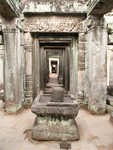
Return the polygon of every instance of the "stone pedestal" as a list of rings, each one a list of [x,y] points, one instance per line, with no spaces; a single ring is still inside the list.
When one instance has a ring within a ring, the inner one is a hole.
[[[79,135],[78,128],[74,119],[72,118],[67,117],[69,116],[63,118],[62,116],[37,116],[35,120],[34,127],[33,125],[32,133],[33,139],[38,140],[53,141],[51,140],[57,141],[61,141],[66,138],[68,142],[69,141],[74,141],[79,139]]]
[[[76,124],[75,117],[77,116],[79,108],[78,104],[72,97],[68,95],[63,97],[63,101],[61,100],[63,91],[62,91],[60,87],[59,91],[60,95],[58,96],[56,96],[58,93],[58,87],[57,89],[55,88],[53,93],[55,96],[50,95],[39,95],[34,101],[31,108],[32,112],[37,115],[36,116],[35,122],[32,131],[32,135],[33,139],[38,140],[45,140],[47,141],[54,140],[58,141],[57,140],[61,141],[61,140],[65,139],[68,141],[72,141],[77,140],[80,138],[78,129]],[[54,96],[54,101],[52,101],[52,99]],[[56,102],[55,100],[56,97]],[[60,102],[59,100],[60,97]]]
[[[88,50],[89,68],[88,76],[89,84],[89,95],[88,106],[89,110],[93,113],[101,114],[105,112],[106,110],[106,95],[107,89],[106,91],[107,83],[107,62],[106,64],[107,56],[107,32],[105,27],[104,26],[104,18],[100,18],[92,16],[89,16],[88,21],[88,31],[87,40],[88,44],[87,46]]]

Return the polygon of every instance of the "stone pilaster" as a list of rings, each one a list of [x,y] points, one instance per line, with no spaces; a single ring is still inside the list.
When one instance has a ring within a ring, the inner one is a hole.
[[[63,63],[63,56],[62,54],[59,58],[59,73],[58,82],[59,84],[63,84],[63,66],[64,68]]]
[[[32,90],[32,38],[30,33],[25,33],[25,83],[26,87],[25,85],[26,90],[25,97],[25,105],[31,105],[33,97]]]
[[[110,61],[111,55],[111,51],[113,48],[112,46],[107,46],[107,86],[109,86],[110,82],[109,83],[110,77]]]
[[[113,87],[113,46],[107,46],[107,58],[108,62],[107,63],[108,67],[106,68],[110,69],[108,71],[108,81],[107,79],[108,83],[107,81],[108,84],[106,85],[111,86]]]
[[[87,46],[88,51],[89,67],[88,73],[89,87],[89,93],[88,106],[89,110],[93,113],[101,114],[105,112],[106,110],[106,95],[107,89],[106,91],[107,83],[107,45],[107,33],[106,29],[104,25],[104,18],[100,18],[93,16],[89,16],[88,18],[87,27],[88,25],[87,41],[88,45]]]
[[[6,111],[9,112],[15,112],[21,108],[22,107],[23,95],[23,86],[22,88],[23,82],[20,80],[24,77],[23,76],[21,73],[21,56],[22,58],[20,51],[21,53],[20,46],[20,31],[17,29],[5,29],[3,30],[4,40],[4,57],[5,55],[4,64],[4,91],[5,101]]]
[[[86,37],[85,33],[79,33],[79,38],[78,39],[79,43],[78,44],[79,48],[78,55],[78,97],[79,99],[83,99],[84,97],[84,82],[85,68],[85,49],[86,41]]]
[[[3,71],[4,57],[4,50],[3,39],[3,35],[0,35],[0,99],[3,99],[4,91],[4,86],[3,75]]]

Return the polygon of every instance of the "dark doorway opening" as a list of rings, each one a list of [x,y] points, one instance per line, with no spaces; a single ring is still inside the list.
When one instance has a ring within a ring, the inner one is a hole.
[[[57,61],[51,61],[51,65],[52,71],[50,72],[54,73],[57,73]]]

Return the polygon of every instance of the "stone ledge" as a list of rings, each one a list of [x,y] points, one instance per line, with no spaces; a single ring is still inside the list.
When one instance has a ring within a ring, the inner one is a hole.
[[[62,115],[60,114],[65,115],[76,117],[78,113],[79,107],[78,103],[74,100],[71,100],[70,98],[72,97],[69,97],[69,98],[70,101],[61,103],[61,101],[58,105],[58,103],[54,103],[50,102],[50,101],[52,97],[50,96],[45,95],[44,98],[41,99],[42,96],[39,95],[34,101],[32,105],[31,110],[34,114],[39,115],[47,114],[47,115],[51,114]],[[44,103],[43,100],[43,99],[46,99]],[[68,97],[67,98],[68,100]]]

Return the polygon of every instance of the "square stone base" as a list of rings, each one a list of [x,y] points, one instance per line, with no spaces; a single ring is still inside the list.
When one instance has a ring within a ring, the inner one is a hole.
[[[80,136],[79,137],[79,132],[77,126],[77,125],[74,119],[70,118],[59,117],[57,116],[58,117],[52,116],[44,116],[46,117],[37,116],[35,120],[35,121],[32,131],[32,138],[36,140],[54,141],[60,141],[64,140],[64,139],[68,141],[72,141],[79,140]]]

